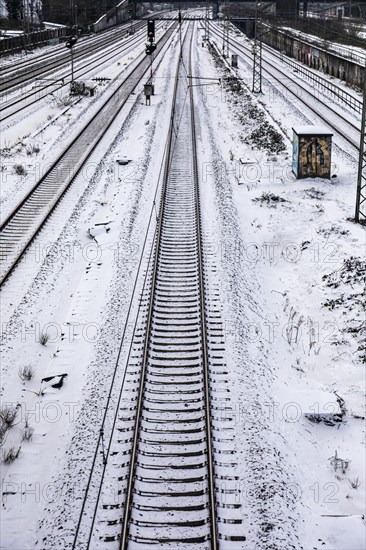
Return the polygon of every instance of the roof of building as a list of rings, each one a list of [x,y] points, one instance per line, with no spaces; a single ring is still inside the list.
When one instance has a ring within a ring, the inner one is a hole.
[[[328,128],[324,126],[316,125],[306,125],[304,126],[297,126],[292,128],[294,132],[298,135],[312,135],[316,136],[323,135],[332,136],[333,132]]]

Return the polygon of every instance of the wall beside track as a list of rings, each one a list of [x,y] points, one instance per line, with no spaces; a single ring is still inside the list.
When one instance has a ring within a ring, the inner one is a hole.
[[[72,30],[66,27],[61,27],[56,29],[47,29],[12,37],[5,37],[0,40],[0,55],[8,55],[25,49],[28,50],[48,44],[52,40],[57,40],[61,41],[62,38],[72,34]]]
[[[350,51],[350,57],[344,57],[337,53],[329,51],[324,47],[319,47],[319,45],[308,43],[301,39],[281,30],[266,25],[266,28],[262,35],[263,42],[286,55],[295,59],[310,67],[318,70],[326,74],[333,76],[342,80],[355,88],[362,89],[363,77],[365,69],[365,64],[361,57]]]
[[[92,30],[95,32],[100,32],[111,27],[118,25],[129,20],[132,14],[132,17],[139,16],[143,15],[147,11],[144,5],[140,4],[136,4],[132,6],[133,9],[136,9],[136,13],[131,12],[131,5],[128,0],[123,0],[119,4],[111,9],[105,14],[98,19],[92,26]]]

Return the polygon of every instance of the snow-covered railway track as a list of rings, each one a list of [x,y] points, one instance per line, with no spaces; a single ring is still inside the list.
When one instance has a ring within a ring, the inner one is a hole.
[[[112,93],[56,160],[43,176],[0,225],[0,285],[4,282],[57,205],[113,121],[150,66],[150,59],[146,55],[141,61]],[[168,30],[157,44],[156,54],[160,53],[167,41],[171,38],[172,30]]]
[[[50,78],[39,81],[39,86],[34,86],[30,89],[24,92],[17,93],[14,98],[5,101],[2,97],[2,105],[0,110],[3,123],[27,109],[31,106],[43,100],[49,94],[53,94],[69,85],[71,80],[71,73],[68,67],[64,73],[56,79]],[[114,41],[109,41],[109,46],[105,49],[95,55],[90,53],[82,67],[78,66],[76,61],[74,72],[75,79],[86,78],[91,71],[97,69],[102,65],[115,59],[129,51],[133,47],[143,43],[144,32],[140,30],[141,31],[125,42],[117,45]],[[65,63],[63,62],[59,65],[61,69]]]
[[[120,547],[127,548],[129,540],[143,545],[158,541],[160,548],[179,544],[200,547],[209,542],[212,549],[217,548],[217,528],[215,494],[214,463],[211,430],[207,343],[199,202],[192,96],[187,97],[187,76],[180,62],[176,94],[176,105],[160,213],[146,330],[143,347],[141,376],[138,382],[138,395],[131,456],[129,467],[124,517]]]
[[[153,543],[160,549],[240,549],[245,538],[238,530],[242,521],[238,515],[238,493],[223,490],[222,485],[235,481],[232,442],[216,425],[217,393],[226,392],[221,330],[217,327],[217,319],[210,319],[210,309],[207,303],[203,252],[193,93],[190,85],[192,32],[190,28],[183,43],[182,56],[178,65],[160,205],[148,274],[149,285],[143,294],[138,326],[127,362],[126,378],[122,385],[113,418],[103,423],[101,431],[107,439],[106,427],[110,430],[109,438],[96,453],[82,507],[73,547],[79,549],[94,548],[115,549],[150,548]],[[101,449],[107,449],[101,463]]]
[[[344,116],[336,106],[333,107],[331,103],[323,101],[324,97],[319,98],[315,91],[310,89],[298,78],[291,76],[286,68],[268,59],[263,51],[262,68],[264,77],[271,83],[275,83],[279,91],[284,90],[298,102],[303,104],[328,126],[334,130],[338,135],[354,148],[358,150],[359,148],[360,124],[354,122],[350,117]],[[233,50],[244,56],[246,62],[252,63],[252,52],[250,48],[238,42],[232,37],[230,37],[230,44]],[[211,28],[213,34],[218,38],[222,39],[222,31],[213,24]]]
[[[70,63],[70,54],[62,43],[62,50],[47,52],[20,62],[6,66],[0,71],[0,93],[4,92],[22,84],[23,85],[48,72]],[[83,58],[87,59],[94,53],[116,43],[116,41],[128,35],[127,30],[131,29],[129,23],[119,28],[119,32],[109,33],[101,36],[93,37],[88,40],[82,41],[75,47],[74,60],[76,62]],[[133,28],[135,32],[141,29],[146,23],[139,21],[134,23]]]

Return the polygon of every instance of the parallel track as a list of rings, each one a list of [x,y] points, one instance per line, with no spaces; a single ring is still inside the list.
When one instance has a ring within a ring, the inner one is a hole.
[[[62,43],[60,49],[35,56],[28,59],[3,68],[0,73],[0,92],[3,92],[21,84],[24,84],[43,74],[62,67],[70,63],[70,53]],[[83,58],[88,58],[92,54],[111,45],[129,34],[125,31],[130,28],[130,24],[126,24],[115,31],[102,36],[93,37],[87,40],[82,41],[75,46],[74,58],[75,62]],[[143,27],[146,23],[139,21],[134,23],[133,29],[136,31]],[[115,36],[120,33],[119,38]]]
[[[150,64],[150,59],[146,55],[98,110],[93,117],[72,141],[44,175],[29,192],[0,226],[0,285],[4,282],[22,255],[39,231],[105,133],[132,92],[148,69]],[[167,31],[157,44],[156,54],[158,55],[171,36],[171,31]]]
[[[3,123],[15,115],[44,99],[48,94],[55,93],[69,85],[71,80],[71,72],[66,72],[63,77],[55,81],[43,82],[41,88],[35,88],[23,93],[11,100],[2,104],[0,111],[1,117]],[[143,32],[140,32],[127,41],[117,46],[112,44],[107,51],[103,51],[88,61],[85,62],[82,67],[75,66],[74,73],[75,80],[85,77],[90,71],[128,51],[133,47],[143,43]]]
[[[130,540],[140,544],[159,543],[160,548],[178,544],[199,546],[209,542],[213,550],[218,548],[213,450],[211,433],[210,402],[203,266],[200,219],[200,209],[192,87],[187,93],[188,80],[184,65],[180,62],[175,97],[176,104],[170,138],[170,149],[166,167],[156,246],[139,388],[120,549],[126,549]],[[187,72],[191,74],[190,46]]]
[[[330,128],[331,128],[354,148],[359,150],[359,144],[360,126],[356,124],[348,117],[342,115],[328,103],[323,102],[305,86],[302,84],[301,80],[293,77],[279,65],[273,65],[263,54],[262,67],[263,74],[271,83],[271,78],[280,85],[278,90],[284,89],[310,110]],[[241,44],[230,36],[230,43],[233,49],[245,56],[247,62],[252,62],[252,54],[250,48]],[[211,30],[214,35],[221,39],[222,35],[221,30],[212,25]]]

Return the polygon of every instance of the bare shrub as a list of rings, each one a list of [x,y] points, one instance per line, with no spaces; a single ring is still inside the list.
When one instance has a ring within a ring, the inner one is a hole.
[[[18,411],[17,407],[11,404],[7,404],[2,406],[0,412],[0,416],[2,423],[6,425],[7,429],[8,429],[13,426]]]
[[[8,427],[5,423],[4,423],[2,419],[1,418],[0,425],[0,447],[2,446],[5,441],[6,431],[7,433]]]
[[[340,470],[344,474],[345,474],[349,466],[350,461],[347,459],[342,459],[338,457],[338,453],[336,450],[334,456],[329,458],[331,464],[334,468],[335,471]]]
[[[350,486],[354,489],[358,489],[358,488],[361,484],[360,480],[359,482],[359,477],[357,477],[352,480],[350,479],[348,480],[350,484]]]
[[[34,428],[29,425],[29,421],[28,417],[26,417],[25,422],[25,424],[22,435],[22,441],[29,441],[32,439],[34,431]]]
[[[38,154],[40,151],[40,146],[37,144],[29,144],[26,149],[26,153],[28,156],[32,156],[34,154]]]
[[[251,200],[254,202],[259,202],[262,207],[263,203],[269,207],[276,207],[278,203],[283,203],[288,202],[287,200],[279,196],[269,192],[263,192],[261,196],[255,198]]]
[[[5,464],[9,464],[13,462],[16,458],[18,458],[20,451],[20,446],[16,451],[15,447],[10,447],[9,449],[5,450],[4,449],[3,457],[3,461]]]
[[[35,373],[35,369],[31,364],[27,364],[22,367],[19,368],[19,373],[18,371],[19,376],[22,381],[29,381],[33,378]]]
[[[26,175],[27,173],[25,166],[21,164],[18,164],[14,165],[14,170],[17,175]]]
[[[43,332],[40,334],[39,341],[40,343],[45,346],[47,343],[49,339],[49,335],[45,332]]]

